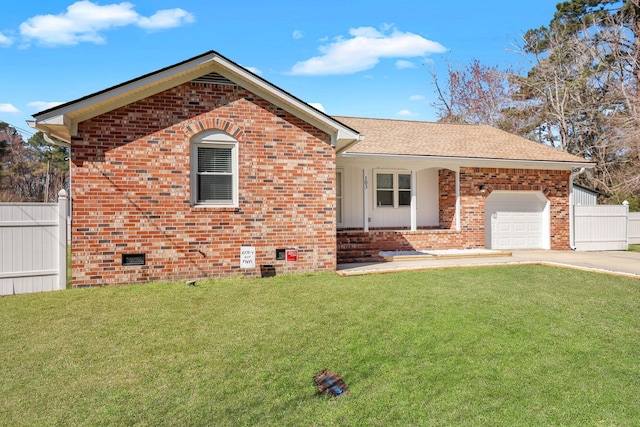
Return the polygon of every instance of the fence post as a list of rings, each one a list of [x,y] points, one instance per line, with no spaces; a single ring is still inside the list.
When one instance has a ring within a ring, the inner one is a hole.
[[[62,290],[66,289],[67,275],[67,223],[68,201],[68,195],[64,189],[58,193],[58,218],[59,224],[58,231],[59,229],[58,238],[59,260],[58,268],[59,272],[58,290]]]
[[[622,204],[625,208],[626,214],[626,240],[627,246],[624,250],[628,250],[629,240],[629,219],[630,221],[629,214],[629,202],[625,199],[622,203]]]

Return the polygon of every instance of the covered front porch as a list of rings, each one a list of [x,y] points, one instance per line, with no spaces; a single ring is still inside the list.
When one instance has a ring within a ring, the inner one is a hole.
[[[337,184],[337,260],[338,264],[384,261],[379,252],[490,249],[497,250],[566,248],[568,240],[568,172],[555,171],[493,168],[450,164],[438,166],[425,161],[418,163],[395,161],[396,169],[385,165],[376,167],[355,161],[339,164]]]
[[[351,161],[339,163],[337,185],[337,243],[338,263],[383,261],[379,251],[422,251],[431,250],[484,248],[484,238],[468,241],[468,233],[462,231],[462,189],[461,180],[460,165],[450,164],[446,167],[428,162],[405,159],[393,159],[391,164],[378,159],[374,166],[368,161],[350,159]],[[465,203],[482,204],[482,194],[480,188],[466,188],[467,196]],[[474,223],[477,232],[483,235],[484,221]]]
[[[573,169],[590,165],[582,159],[488,126],[463,125],[345,117],[338,117],[340,121],[360,131],[361,138],[346,146],[338,147],[336,154],[336,234],[338,263],[382,261],[381,252],[395,251],[548,249],[570,250],[570,195]]]

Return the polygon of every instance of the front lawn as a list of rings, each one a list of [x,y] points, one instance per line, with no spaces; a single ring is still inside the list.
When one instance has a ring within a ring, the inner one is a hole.
[[[273,426],[391,426],[639,425],[640,417],[640,280],[541,266],[455,269],[352,277],[323,274],[248,280],[219,280],[188,287],[183,283],[138,285],[15,296],[0,299],[0,425]],[[325,367],[342,375],[352,393],[335,399],[316,395],[312,375]]]

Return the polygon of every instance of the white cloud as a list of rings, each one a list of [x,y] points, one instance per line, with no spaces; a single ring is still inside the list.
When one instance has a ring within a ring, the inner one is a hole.
[[[12,113],[12,114],[16,113],[20,113],[20,109],[19,111],[17,108],[10,104],[4,103],[0,103],[0,113]]]
[[[396,68],[401,69],[415,68],[415,64],[410,61],[404,60],[400,60],[396,61]]]
[[[421,95],[413,95],[408,98],[412,101],[421,101],[426,99],[425,96]]]
[[[194,21],[193,15],[181,9],[173,9],[161,10],[149,17],[144,17],[135,12],[133,3],[123,2],[118,4],[98,5],[87,0],[81,0],[67,7],[66,12],[56,15],[38,15],[28,19],[20,25],[20,33],[27,41],[34,40],[47,46],[74,45],[83,42],[102,44],[106,42],[106,38],[101,32],[115,28],[131,25],[135,25],[146,30],[157,30],[167,28],[171,28]]]
[[[403,109],[397,113],[397,115],[402,116],[416,116],[419,114],[415,113],[414,113],[407,109]]]
[[[192,14],[182,9],[177,8],[173,9],[160,10],[150,17],[140,17],[138,20],[137,25],[146,30],[158,30],[178,27],[186,23],[192,23],[195,19]]]
[[[245,68],[253,73],[257,75],[262,76],[263,73],[262,70],[259,69],[254,67],[243,67]]]
[[[293,39],[302,39],[304,37],[304,33],[303,32],[299,30],[295,30],[292,35]]]
[[[7,47],[13,44],[13,40],[12,38],[1,33],[0,34],[0,47]]]
[[[37,101],[34,101],[27,104],[30,107],[32,107],[38,111],[44,111],[62,104],[62,102],[55,102]]]
[[[431,53],[441,53],[446,51],[445,47],[436,42],[428,40],[416,34],[400,31],[392,27],[381,30],[386,31],[391,30],[390,34],[382,32],[372,27],[361,27],[348,30],[351,38],[338,37],[331,43],[319,47],[321,55],[296,63],[291,70],[289,74],[298,75],[314,75],[349,74],[371,69],[383,58],[399,58],[422,57]]]
[[[309,105],[315,108],[324,113],[326,113],[326,112],[323,105],[320,103],[309,103]]]

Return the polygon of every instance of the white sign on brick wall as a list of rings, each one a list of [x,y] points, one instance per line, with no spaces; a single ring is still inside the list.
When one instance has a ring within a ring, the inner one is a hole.
[[[249,246],[241,246],[241,250],[240,259],[241,268],[246,269],[250,269],[255,268],[255,253],[256,255],[255,247]]]

